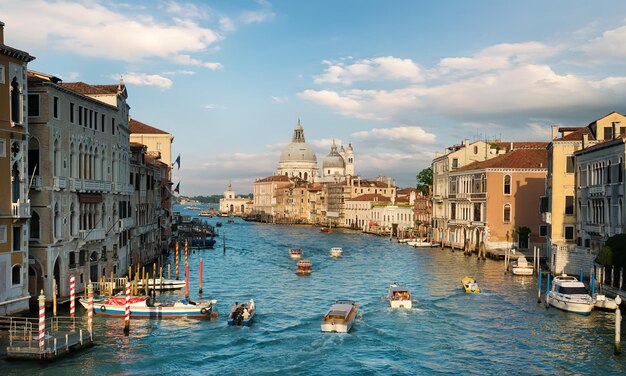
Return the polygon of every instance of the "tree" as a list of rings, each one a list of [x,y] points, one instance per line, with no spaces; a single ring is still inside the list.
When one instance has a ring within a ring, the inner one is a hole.
[[[429,195],[429,186],[431,186],[433,181],[432,168],[428,166],[428,168],[423,169],[420,173],[416,175],[417,183],[416,189],[424,195]]]

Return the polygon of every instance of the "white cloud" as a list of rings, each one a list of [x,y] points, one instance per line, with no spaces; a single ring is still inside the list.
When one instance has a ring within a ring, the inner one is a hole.
[[[314,82],[318,84],[326,83],[348,85],[358,81],[389,80],[403,80],[413,82],[418,82],[422,80],[422,74],[419,66],[409,59],[403,59],[390,56],[385,56],[361,60],[351,64],[346,64],[342,61],[338,62],[326,61],[322,62],[327,65],[325,73],[314,77]]]
[[[174,1],[167,1],[162,4],[162,8],[168,13],[180,17],[185,18],[208,19],[210,18],[210,12],[208,8],[191,3],[185,3]]]
[[[436,139],[436,134],[426,132],[422,127],[416,126],[399,126],[401,127],[383,128],[375,128],[369,131],[360,131],[352,134],[353,137],[361,139],[384,140],[389,140],[399,142],[413,143],[417,144],[428,143],[434,143]]]
[[[221,63],[209,62],[204,62],[198,59],[193,58],[189,55],[183,54],[178,55],[171,56],[172,61],[178,64],[184,65],[199,66],[207,68],[211,70],[221,70],[223,67]]]
[[[307,100],[311,100],[335,109],[339,111],[342,114],[352,116],[359,118],[374,118],[374,115],[370,112],[364,109],[362,103],[352,98],[348,95],[342,95],[337,92],[330,90],[306,90],[297,94],[301,98]]]
[[[120,76],[121,76],[126,84],[130,84],[148,86],[154,86],[159,87],[164,89],[168,89],[172,86],[173,82],[169,79],[165,77],[158,75],[151,75],[144,73],[129,72],[124,74],[114,74],[110,76],[113,80],[118,80]]]
[[[259,0],[256,2],[260,5],[260,9],[254,10],[243,11],[239,17],[240,21],[245,24],[259,23],[267,21],[274,19],[275,14],[272,10],[272,5],[267,1],[263,0]]]
[[[217,109],[221,108],[221,106],[217,104],[210,103],[203,106],[206,109]]]
[[[200,53],[222,38],[220,34],[189,19],[175,18],[168,20],[158,20],[140,10],[131,13],[117,10],[114,6],[94,1],[83,2],[68,0],[49,2],[41,0],[31,1],[5,1],[2,5],[2,20],[13,30],[29,30],[25,32],[12,34],[11,45],[24,46],[25,50],[34,51],[46,46],[61,52],[69,52],[79,55],[131,62],[155,58],[170,60],[180,59],[179,56],[194,53]]]
[[[550,140],[551,138],[551,126],[549,125],[538,123],[529,123],[528,126],[528,131],[531,135],[536,136],[536,138],[544,140]]]
[[[623,26],[603,32],[601,36],[591,40],[586,44],[581,46],[580,50],[584,53],[584,57],[587,62],[595,64],[608,63],[620,63],[620,65],[626,56],[626,52],[623,47],[626,43],[626,26]]]
[[[279,103],[284,103],[288,102],[288,97],[284,96],[271,96],[271,98],[274,102]]]
[[[325,138],[326,139],[307,140],[307,143],[309,143],[312,145],[324,155],[331,151],[330,150],[333,143],[334,142],[338,149],[339,149],[342,144],[342,143],[341,139]]]
[[[170,71],[164,72],[161,74],[168,75],[195,75],[195,73],[194,71],[186,70],[178,70],[176,71]]]

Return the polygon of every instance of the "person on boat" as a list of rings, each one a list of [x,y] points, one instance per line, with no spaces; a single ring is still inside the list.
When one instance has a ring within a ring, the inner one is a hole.
[[[250,316],[250,314],[247,308],[244,308],[243,312],[242,317],[244,321],[248,319]]]
[[[255,309],[255,304],[253,299],[251,297],[249,305],[249,309],[250,311],[254,311]]]
[[[231,307],[230,314],[231,312],[231,317],[235,318],[234,317],[238,307],[238,302],[235,302]]]

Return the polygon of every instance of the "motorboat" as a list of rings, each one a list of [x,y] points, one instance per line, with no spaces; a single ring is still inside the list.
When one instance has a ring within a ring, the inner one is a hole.
[[[332,231],[332,229],[328,227],[322,227],[320,230],[320,232],[325,233],[331,233]]]
[[[479,293],[480,291],[480,286],[479,288],[477,281],[473,278],[469,277],[465,276],[467,277],[462,278],[462,284],[464,289],[466,293]]]
[[[189,247],[192,248],[197,249],[201,249],[212,248],[216,242],[216,240],[211,237],[206,237],[204,238],[194,238],[190,240]]]
[[[210,211],[201,211],[199,214],[199,216],[204,217],[212,217],[212,215]]]
[[[389,286],[388,294],[388,298],[391,308],[403,308],[412,309],[412,297],[411,293],[409,289],[401,285],[394,283]]]
[[[148,289],[161,290],[176,290],[185,288],[185,280],[165,279],[162,280],[158,278],[156,279],[147,279]],[[138,286],[141,290],[143,287],[143,281],[139,279]]]
[[[433,247],[433,243],[429,241],[425,240],[412,240],[405,243],[414,248],[421,247]]]
[[[525,256],[519,256],[518,258],[510,263],[511,270],[514,275],[531,276],[534,274],[534,269],[533,265],[529,264]]]
[[[222,222],[218,222],[220,221],[216,222],[215,226],[218,227],[222,227]]]
[[[253,299],[249,299],[251,300],[247,303],[242,303],[239,305],[234,304],[229,315],[227,322],[229,326],[249,326],[251,325],[255,315],[256,309]]]
[[[130,299],[130,313],[132,318],[149,318],[154,319],[177,318],[196,318],[203,319],[217,317],[217,312],[212,311],[218,300],[212,300],[201,302],[194,302],[187,299],[182,299],[170,304],[162,303],[153,303],[150,298],[142,296],[132,296]],[[93,312],[97,314],[120,317],[125,316],[126,296],[114,296],[93,303]],[[88,309],[88,299],[82,298],[78,300],[84,308]]]
[[[302,259],[297,262],[297,267],[296,274],[305,275],[307,275],[311,273],[312,262],[310,260]]]
[[[579,281],[574,277],[563,273],[562,275],[554,277],[552,286],[548,295],[548,303],[556,308],[566,311],[584,315],[589,315],[594,306],[594,302],[592,298],[589,294],[583,282]]]
[[[359,305],[351,300],[337,300],[330,308],[324,317],[321,324],[321,332],[329,332],[348,333],[355,320]]]
[[[342,256],[343,252],[341,247],[332,247],[330,251],[330,256],[335,258],[340,257]]]
[[[290,249],[289,250],[289,254],[290,258],[297,260],[301,259],[302,255],[302,250],[298,248],[292,248]]]
[[[614,311],[618,308],[617,304],[614,299],[606,297],[606,295],[601,294],[597,294],[594,298],[594,308],[602,310],[613,311]]]

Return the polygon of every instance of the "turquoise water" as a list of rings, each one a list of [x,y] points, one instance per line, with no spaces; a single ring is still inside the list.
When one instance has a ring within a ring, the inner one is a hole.
[[[192,298],[197,298],[197,267],[200,256],[204,264],[203,283],[204,297],[217,299],[221,317],[213,321],[176,320],[133,320],[129,337],[122,336],[123,320],[98,316],[94,319],[98,345],[92,348],[49,364],[0,361],[0,375],[150,375],[331,374],[336,375],[451,374],[590,374],[605,375],[626,373],[626,355],[613,356],[614,317],[612,313],[594,312],[589,316],[570,314],[536,304],[536,279],[503,274],[503,262],[485,261],[438,249],[417,249],[382,238],[349,231],[324,234],[314,227],[248,223],[239,219],[228,225],[224,218],[211,218],[211,222],[224,221],[215,249],[192,252],[190,256]],[[361,305],[358,315],[350,334],[320,333],[320,320],[335,299],[354,299]],[[247,300],[253,296],[257,306],[255,321],[251,328],[227,327],[226,315],[233,302]],[[385,297],[388,285],[395,281],[408,285],[414,293],[414,307],[411,311],[389,309]],[[302,248],[305,257],[313,262],[313,274],[304,277],[294,274],[296,262],[288,257],[288,248]],[[459,280],[466,275],[475,277],[484,291],[480,294],[464,294]],[[335,260],[328,255],[332,246],[343,247],[343,257]],[[165,294],[161,299],[173,299],[183,292]],[[227,252],[222,252],[222,240],[226,233]]]

